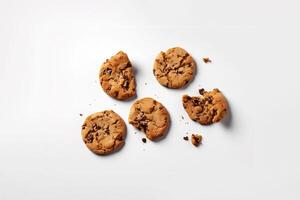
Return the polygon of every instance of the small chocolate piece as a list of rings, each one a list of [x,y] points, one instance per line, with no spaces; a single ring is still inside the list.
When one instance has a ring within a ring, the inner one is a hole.
[[[203,95],[205,91],[205,90],[206,89],[202,88],[200,89],[199,90],[199,94]]]
[[[193,145],[197,147],[197,145],[198,147],[200,143],[201,145],[202,140],[202,136],[198,134],[192,134],[191,141]]]
[[[205,63],[211,63],[212,62],[208,57],[204,57],[203,60]]]
[[[188,141],[188,136],[184,136],[183,139],[187,141]]]
[[[82,116],[84,115],[80,113],[79,115]]]
[[[145,143],[147,142],[146,138],[142,138],[142,142]]]

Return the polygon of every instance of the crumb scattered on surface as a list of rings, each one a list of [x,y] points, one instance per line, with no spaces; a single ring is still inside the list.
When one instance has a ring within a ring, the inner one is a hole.
[[[147,82],[145,82],[145,85],[147,85]]]
[[[205,90],[206,89],[202,88],[200,89],[199,90],[199,94],[202,95],[204,94]]]
[[[83,116],[83,114],[81,113],[78,115]]]
[[[188,136],[184,136],[183,139],[187,141],[188,141]]]
[[[206,63],[210,63],[213,62],[209,59],[211,58],[205,57],[204,56],[203,61]]]
[[[184,119],[184,118],[181,114],[181,118]]]
[[[147,142],[146,138],[142,138],[142,142],[145,143]]]
[[[197,145],[198,147],[200,143],[201,145],[202,139],[202,135],[196,134],[192,134],[191,141],[193,145],[197,147]]]

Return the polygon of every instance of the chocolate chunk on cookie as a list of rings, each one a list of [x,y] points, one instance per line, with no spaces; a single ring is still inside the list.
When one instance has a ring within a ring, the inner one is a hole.
[[[99,75],[100,83],[104,91],[110,96],[116,99],[121,100],[125,100],[130,98],[136,95],[136,87],[134,73],[133,68],[128,57],[126,53],[120,51],[115,55],[108,59],[102,64]]]
[[[153,72],[156,78],[160,84],[169,88],[180,88],[188,84],[193,78],[195,73],[196,65],[192,57],[183,49],[178,47],[168,49],[166,52],[160,52],[157,56],[154,63]]]
[[[166,132],[169,126],[170,120],[169,114],[165,107],[162,104],[155,100],[151,98],[145,98],[135,101],[131,107],[129,117],[129,123],[146,134],[146,137],[151,140],[154,140],[163,136]]]
[[[185,95],[182,97],[183,105],[184,108],[188,114],[191,119],[198,122],[203,125],[208,125],[219,121],[226,115],[228,108],[228,104],[226,99],[222,93],[217,89],[213,89],[213,90],[208,92],[203,89],[201,89],[200,91],[199,89],[200,96],[192,97]]]
[[[94,113],[87,117],[83,125],[82,124],[82,129],[81,134],[84,142],[89,149],[93,152],[100,155],[104,154],[108,154],[121,148],[125,144],[126,127],[125,123],[121,117],[112,110],[106,110],[106,111]]]

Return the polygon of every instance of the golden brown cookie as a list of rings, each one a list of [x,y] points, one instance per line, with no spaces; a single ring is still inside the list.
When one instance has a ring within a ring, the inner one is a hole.
[[[153,69],[153,73],[160,84],[169,88],[180,88],[188,84],[193,78],[195,73],[196,65],[192,57],[183,49],[178,47],[168,49],[166,52],[160,52],[155,60]]]
[[[169,114],[165,107],[159,102],[153,99],[148,97],[149,98],[145,98],[135,101],[131,107],[129,117],[129,123],[146,134],[147,138],[151,140],[154,140],[163,136],[166,132],[169,126],[170,120]]]
[[[101,67],[99,76],[101,85],[104,91],[110,96],[114,98],[119,100],[123,100],[128,99],[136,95],[136,87],[134,73],[133,68],[128,57],[126,53],[120,51],[115,55],[108,59],[103,63]]]
[[[94,113],[87,117],[83,125],[82,124],[82,129],[81,134],[84,142],[89,149],[93,152],[97,154],[108,154],[121,148],[125,144],[126,127],[125,123],[121,117],[112,110],[106,110],[106,111]]]
[[[201,89],[200,91],[199,89],[200,96],[195,97],[191,97],[187,95],[182,96],[183,106],[191,119],[198,122],[203,125],[208,125],[219,121],[226,115],[228,108],[228,104],[226,99],[222,93],[217,89],[213,89],[213,91],[208,92],[203,89]]]

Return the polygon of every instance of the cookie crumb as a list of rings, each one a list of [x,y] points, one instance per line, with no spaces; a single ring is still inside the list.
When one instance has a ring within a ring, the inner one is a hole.
[[[142,142],[145,143],[147,142],[146,138],[142,138]]]
[[[181,118],[184,119],[184,118],[181,114]]]
[[[209,59],[211,58],[205,57],[204,56],[203,61],[206,63],[210,63],[213,62]]]
[[[202,139],[202,135],[196,134],[192,134],[191,141],[193,145],[197,147],[197,145],[198,147],[200,143],[201,145]]]
[[[83,114],[81,113],[78,115],[83,116]]]
[[[184,136],[183,139],[187,141],[188,141],[188,136]]]

